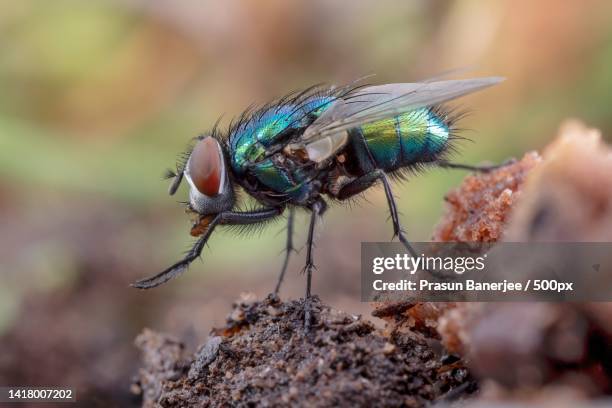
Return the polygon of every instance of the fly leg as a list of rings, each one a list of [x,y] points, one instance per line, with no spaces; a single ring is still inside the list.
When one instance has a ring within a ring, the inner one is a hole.
[[[160,273],[150,278],[135,282],[130,286],[142,289],[149,289],[160,285],[178,276],[184,272],[193,261],[199,257],[203,249],[214,230],[219,224],[240,225],[252,224],[266,221],[281,214],[284,208],[267,208],[249,212],[235,212],[229,211],[220,213],[215,216],[209,224],[205,232],[199,238],[183,259],[179,261]]]
[[[291,252],[294,250],[293,243],[293,229],[295,212],[294,208],[289,208],[289,212],[287,222],[287,236],[286,241],[285,256],[281,271],[279,276],[273,293],[277,296],[284,278],[285,273],[287,269]]]
[[[496,169],[504,167],[512,164],[516,162],[516,159],[512,158],[512,159],[507,160],[500,164],[492,165],[470,165],[455,163],[444,161],[439,161],[438,164],[441,168],[459,169],[487,173]]]
[[[416,252],[406,237],[400,223],[394,196],[391,189],[390,184],[386,175],[384,172],[380,171],[380,178],[383,184],[387,201],[389,208],[393,225],[394,232],[394,236],[398,237],[399,241],[401,242],[412,257],[417,258],[418,256]]]
[[[384,172],[380,171],[380,178],[383,183],[388,204],[394,228],[394,236],[396,236],[413,258],[418,258],[419,256],[404,234],[404,232],[399,220],[396,203],[387,177]],[[440,279],[448,279],[445,275],[439,271],[434,269],[421,268],[422,271],[425,271]]]
[[[316,268],[314,264],[313,257],[314,232],[317,218],[321,216],[327,207],[326,203],[321,199],[313,204],[311,208],[311,216],[307,241],[307,250],[306,263],[304,270],[307,276],[305,297],[304,302],[304,309],[305,323],[304,328],[305,332],[309,332],[312,318],[311,301],[311,291],[312,271]]]
[[[399,240],[413,257],[417,257],[416,252],[405,236],[399,220],[396,203],[386,174],[381,170],[377,169],[353,181],[342,187],[338,194],[337,198],[341,200],[349,198],[366,190],[379,181],[383,183],[385,192],[393,225],[394,233],[394,237],[398,237]]]
[[[184,258],[155,276],[132,283],[131,286],[140,289],[149,289],[160,285],[178,276],[184,272],[193,261],[199,257],[205,245],[215,228],[220,223],[221,214],[217,214],[210,223],[205,233],[200,236],[192,248],[189,250]]]

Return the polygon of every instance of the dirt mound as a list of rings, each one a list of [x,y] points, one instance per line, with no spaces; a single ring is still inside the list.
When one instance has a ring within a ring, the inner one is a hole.
[[[282,302],[273,295],[260,302],[248,296],[236,302],[225,327],[215,331],[197,353],[188,357],[179,342],[161,334],[146,330],[137,340],[137,345],[143,350],[145,365],[140,374],[140,386],[144,390],[145,406],[159,405],[170,407],[199,405],[316,406],[422,406],[429,402],[453,397],[458,389],[464,394],[475,388],[462,363],[455,357],[444,355],[437,339],[415,331],[393,331],[384,333],[362,318],[332,309],[315,298],[314,306],[316,323],[309,333],[304,333],[303,306],[301,301]]]

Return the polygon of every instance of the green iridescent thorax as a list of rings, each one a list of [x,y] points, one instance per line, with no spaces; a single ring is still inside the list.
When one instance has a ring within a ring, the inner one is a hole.
[[[437,156],[446,148],[451,131],[449,125],[433,110],[429,108],[422,108],[390,118],[363,125],[360,128],[368,148],[379,168],[389,170],[419,162],[429,161]]]
[[[236,171],[240,172],[244,171],[244,167],[250,163],[256,163],[262,159],[268,147],[272,145],[278,135],[290,126],[292,121],[292,116],[284,109],[279,113],[273,112],[262,116],[257,122],[251,123],[239,130],[239,134],[231,140],[232,154],[232,165]]]
[[[271,107],[255,114],[247,121],[236,128],[230,136],[230,160],[232,168],[238,176],[242,176],[247,172],[253,175],[261,183],[276,193],[287,194],[297,193],[303,184],[307,181],[303,173],[296,171],[290,171],[275,164],[266,154],[271,147],[279,147],[284,142],[280,139],[289,131],[298,131],[306,127],[317,117],[327,109],[333,100],[333,97],[314,96],[309,99],[301,102],[298,106],[291,104]]]

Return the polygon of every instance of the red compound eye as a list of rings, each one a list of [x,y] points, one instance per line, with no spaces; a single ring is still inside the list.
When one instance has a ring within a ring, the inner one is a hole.
[[[222,162],[221,149],[217,140],[210,136],[201,140],[195,145],[190,157],[187,170],[192,181],[199,192],[207,196],[214,196],[220,193],[222,173],[224,170],[224,163]]]

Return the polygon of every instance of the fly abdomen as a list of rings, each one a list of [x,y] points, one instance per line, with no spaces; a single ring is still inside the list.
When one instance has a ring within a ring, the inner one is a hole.
[[[356,163],[355,174],[365,174],[377,168],[389,172],[415,164],[434,161],[446,150],[451,134],[451,124],[446,115],[440,109],[430,108],[423,108],[385,119],[366,124],[353,129],[349,133],[351,139],[346,151]]]

